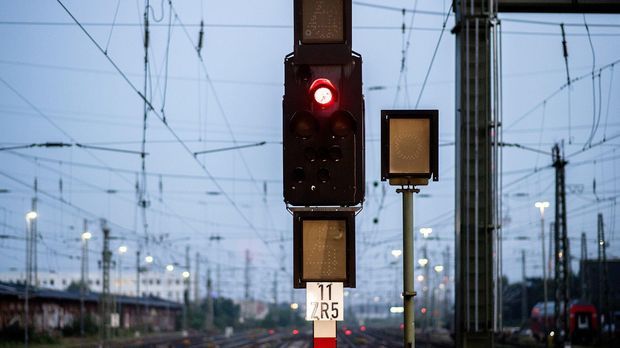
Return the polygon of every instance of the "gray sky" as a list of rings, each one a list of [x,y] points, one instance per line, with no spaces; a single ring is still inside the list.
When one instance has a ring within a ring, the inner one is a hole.
[[[43,239],[39,257],[40,269],[79,271],[79,261],[65,255],[78,255],[82,218],[90,218],[95,238],[92,244],[91,273],[95,270],[101,246],[99,225],[92,216],[107,218],[112,223],[113,247],[126,243],[133,255],[141,238],[143,251],[154,255],[157,265],[183,261],[185,245],[190,244],[192,259],[197,251],[212,265],[219,262],[226,271],[227,294],[242,297],[244,250],[250,248],[257,298],[270,288],[274,271],[283,263],[287,273],[281,275],[281,294],[290,293],[292,219],[282,203],[281,162],[281,100],[283,92],[283,57],[292,51],[292,1],[279,0],[257,1],[174,1],[167,60],[169,6],[166,1],[152,0],[149,97],[158,114],[163,107],[168,125],[191,151],[267,141],[265,146],[192,157],[153,112],[149,115],[147,131],[147,188],[151,205],[147,212],[149,241],[146,245],[134,187],[140,167],[140,156],[75,148],[31,149],[0,153],[1,172],[28,185],[0,175],[0,187],[11,192],[0,194],[0,233],[23,237],[35,176],[39,183],[39,228]],[[564,140],[566,155],[580,151],[590,136],[593,123],[593,100],[601,119],[591,142],[610,141],[571,157],[567,169],[569,228],[573,256],[579,257],[581,231],[588,233],[589,256],[595,257],[596,213],[603,212],[610,241],[609,256],[618,257],[616,206],[611,199],[618,196],[618,159],[620,124],[619,67],[601,69],[600,81],[587,74],[620,59],[620,17],[609,15],[552,15],[502,14],[503,108],[504,140],[548,152],[556,141]],[[55,0],[0,2],[0,94],[0,146],[56,141],[73,142],[140,151],[143,101]],[[379,119],[380,109],[413,108],[442,28],[443,16],[407,12],[403,18],[401,8],[447,13],[450,1],[367,1],[353,5],[353,48],[362,55],[366,106],[367,172],[368,187],[364,210],[357,218],[358,290],[361,299],[393,293],[395,276],[389,251],[401,245],[401,197],[380,180]],[[417,241],[418,248],[427,243],[432,265],[443,263],[441,252],[449,245],[453,254],[454,222],[454,52],[453,20],[450,16],[419,107],[440,109],[440,181],[423,188],[416,200],[414,225],[432,227],[439,240]],[[504,271],[511,281],[521,279],[520,252],[526,249],[528,275],[540,274],[539,212],[532,206],[536,200],[553,200],[553,171],[546,168],[517,182],[524,176],[550,164],[550,156],[508,147],[504,152]],[[142,29],[144,1],[68,1],[63,2],[140,92],[144,79]],[[24,241],[0,239],[0,272],[24,270]],[[570,114],[568,88],[548,98],[566,82],[559,23],[566,22],[570,77],[586,76],[570,87]],[[206,23],[202,66],[195,51],[201,19]],[[406,70],[399,85],[402,50],[406,48]],[[213,234],[224,237],[218,245],[208,240]],[[590,26],[592,49],[584,26],[584,18]],[[396,10],[374,8],[367,4],[393,6]],[[549,24],[523,23],[517,20],[538,20]],[[551,220],[554,206],[545,214]],[[404,21],[407,31],[399,30]]]

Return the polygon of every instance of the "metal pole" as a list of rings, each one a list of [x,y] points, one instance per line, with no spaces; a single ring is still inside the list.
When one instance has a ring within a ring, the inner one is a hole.
[[[26,250],[27,254],[26,259],[26,275],[25,298],[25,303],[24,308],[25,312],[24,319],[24,339],[25,347],[28,348],[29,344],[29,332],[28,328],[29,324],[29,295],[31,279],[31,261],[32,245],[31,220],[27,218],[27,223],[26,240],[27,246]]]
[[[420,191],[413,188],[402,188],[397,190],[398,193],[402,193],[403,199],[403,282],[404,292],[403,290],[404,313],[404,348],[411,348],[415,347],[415,323],[414,312],[415,314],[414,299],[415,294],[414,287],[414,256],[413,213],[413,193]]]
[[[544,300],[543,309],[544,313],[543,320],[543,330],[545,343],[545,347],[549,347],[548,334],[548,327],[547,323],[548,313],[547,309],[548,297],[547,274],[547,265],[545,247],[545,235],[544,210],[541,210],[541,240],[542,252],[542,256],[543,284]]]

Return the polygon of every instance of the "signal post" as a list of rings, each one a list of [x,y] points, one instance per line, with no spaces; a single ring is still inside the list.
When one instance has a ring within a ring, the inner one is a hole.
[[[285,57],[285,92],[283,98],[283,182],[284,202],[293,214],[294,226],[294,288],[307,288],[307,308],[306,319],[314,321],[315,347],[336,347],[336,321],[344,320],[343,287],[355,287],[355,217],[364,199],[365,180],[364,147],[364,101],[362,93],[362,60],[360,55],[352,51],[351,0],[294,0],[294,51]]]

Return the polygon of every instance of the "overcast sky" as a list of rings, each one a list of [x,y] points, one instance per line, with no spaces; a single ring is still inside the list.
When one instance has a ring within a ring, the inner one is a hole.
[[[283,265],[286,271],[279,276],[281,297],[291,294],[292,217],[285,209],[282,196],[281,104],[283,91],[283,57],[293,50],[292,4],[290,0],[244,1],[173,1],[172,16],[167,1],[153,0],[150,9],[149,88],[147,95],[156,110],[149,114],[146,133],[148,208],[146,212],[150,242],[144,243],[144,230],[134,188],[141,166],[139,155],[77,148],[36,148],[1,152],[0,195],[0,234],[23,237],[35,178],[39,185],[40,271],[79,272],[79,244],[83,218],[88,218],[93,232],[91,271],[95,273],[102,240],[97,218],[106,218],[111,224],[114,248],[126,243],[132,260],[140,240],[143,253],[153,254],[157,268],[172,262],[183,263],[186,244],[204,259],[202,271],[219,263],[223,269],[222,286],[231,297],[242,297],[245,250],[250,249],[254,297],[269,298],[273,272]],[[143,23],[144,1],[62,1],[125,76],[126,80],[55,0],[0,2],[0,147],[55,141],[141,151],[143,102],[137,92],[143,89],[144,70]],[[552,15],[502,14],[503,103],[504,140],[549,153],[554,142],[564,141],[566,155],[581,151],[595,128],[591,143],[611,140],[569,158],[567,173],[568,226],[573,257],[579,258],[580,233],[587,232],[589,257],[596,256],[596,215],[603,212],[609,241],[608,257],[620,257],[617,235],[618,158],[620,126],[620,68],[607,65],[620,59],[620,17],[611,15]],[[396,275],[390,250],[401,248],[401,196],[380,180],[379,121],[380,109],[415,107],[450,1],[387,1],[367,0],[353,5],[353,48],[363,56],[363,77],[366,102],[367,188],[364,209],[357,217],[357,295],[360,300],[393,295]],[[444,263],[442,252],[448,247],[454,256],[454,37],[450,32],[455,21],[450,15],[419,108],[440,109],[440,180],[422,188],[415,202],[416,254],[427,244],[431,266]],[[554,185],[550,155],[514,148],[504,148],[504,272],[512,282],[521,279],[520,250],[527,250],[527,275],[541,274],[540,219],[534,201],[548,199],[547,222],[552,221]],[[24,272],[25,241],[0,238],[0,272]],[[559,22],[566,23],[570,78],[585,77],[554,94],[567,80]],[[267,141],[263,146],[191,157],[190,152]],[[203,65],[196,53],[200,20],[204,21]],[[432,227],[434,240],[421,241],[419,227]],[[406,51],[406,70],[400,77],[402,50]],[[400,12],[415,7],[435,14]],[[169,130],[158,117],[163,108]],[[392,6],[393,10],[373,7],[368,4]],[[219,244],[209,238],[218,235],[223,237]],[[590,24],[590,41],[583,22]]]

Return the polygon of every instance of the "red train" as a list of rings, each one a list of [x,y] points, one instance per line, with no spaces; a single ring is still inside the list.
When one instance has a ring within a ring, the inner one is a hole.
[[[569,334],[571,338],[571,342],[588,344],[594,341],[599,329],[599,323],[596,308],[591,304],[575,301],[570,303],[569,312]],[[555,326],[555,302],[547,302],[547,314],[545,314],[543,301],[535,305],[531,312],[531,329],[534,337],[540,340],[544,340],[543,329],[545,322],[549,331]],[[564,313],[563,308],[559,312]]]

